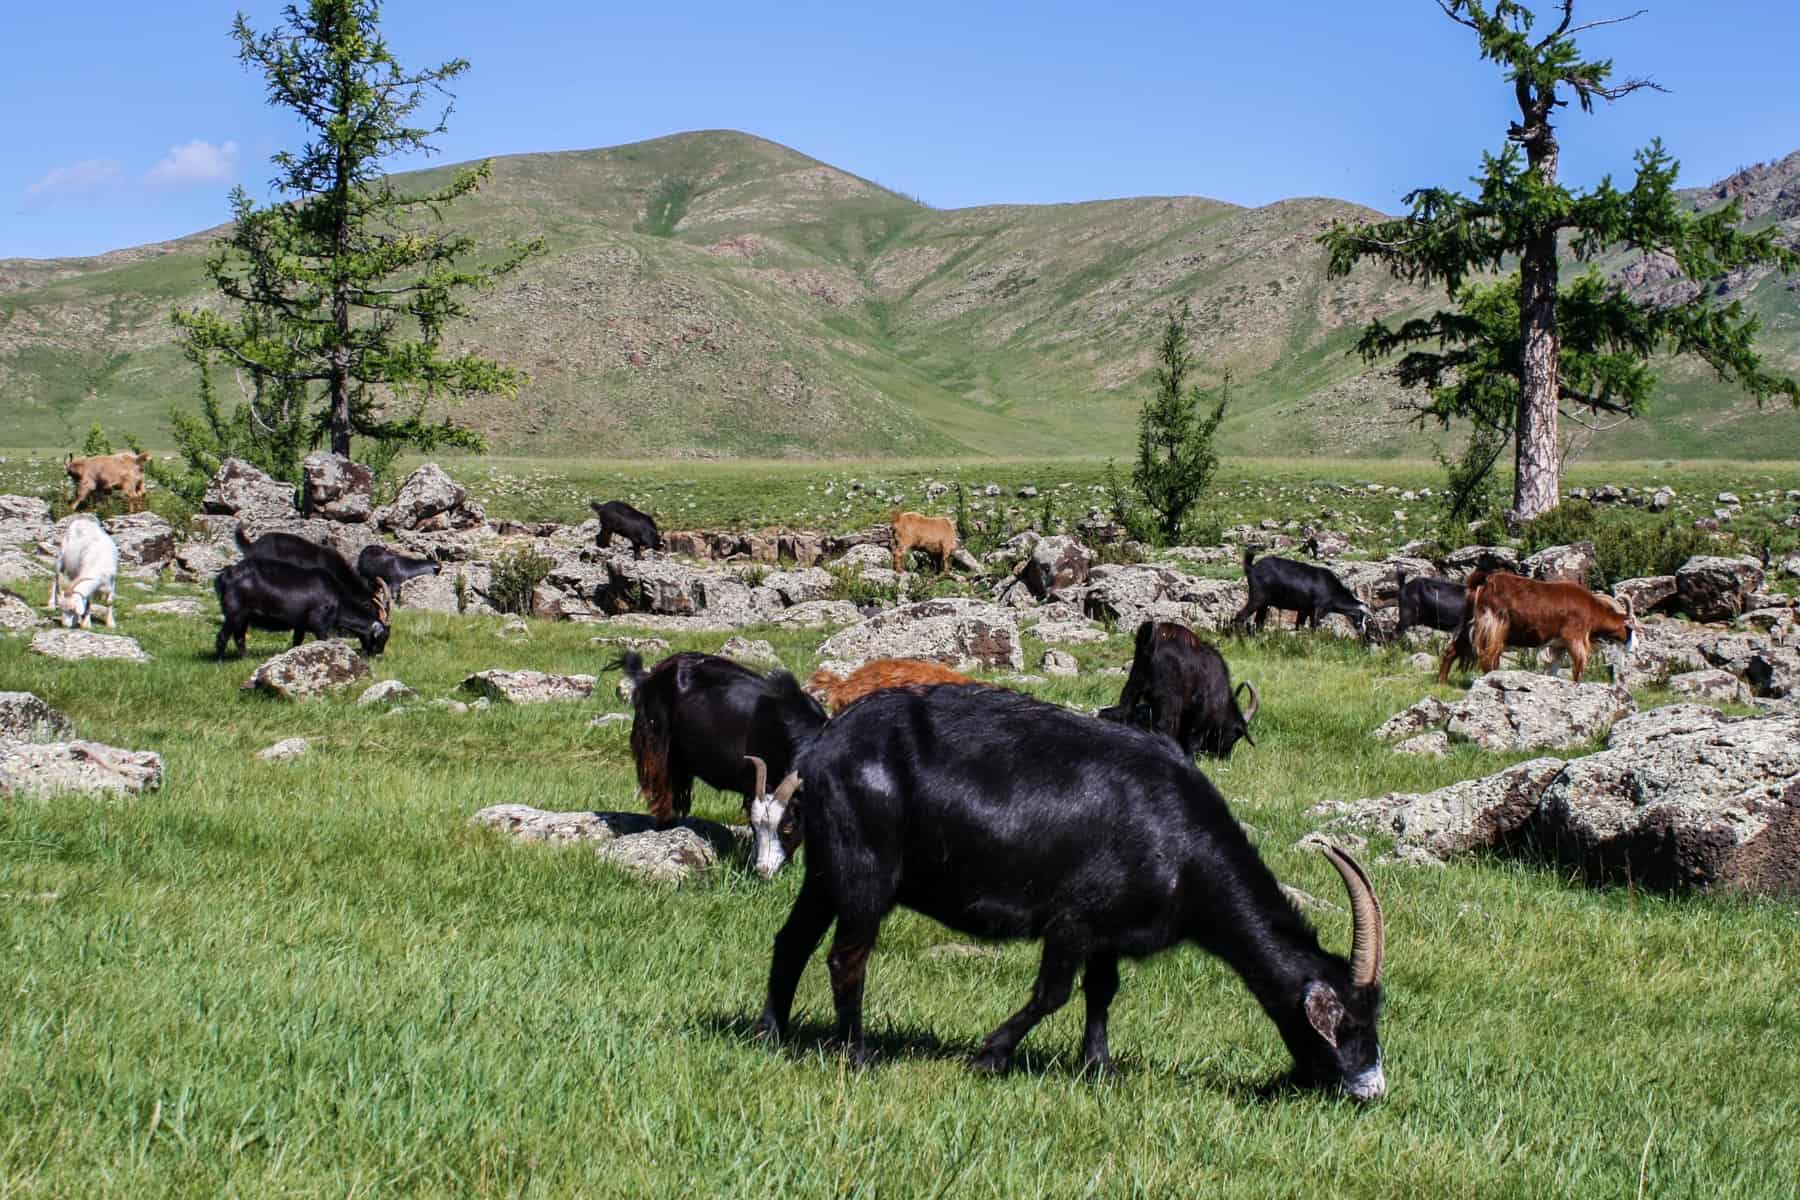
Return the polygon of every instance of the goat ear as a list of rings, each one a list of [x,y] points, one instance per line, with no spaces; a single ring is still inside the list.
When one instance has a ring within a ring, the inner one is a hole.
[[[1304,995],[1303,1003],[1308,1023],[1331,1048],[1336,1049],[1338,1044],[1338,1029],[1346,1013],[1346,1009],[1334,990],[1329,985],[1315,981],[1307,985]]]

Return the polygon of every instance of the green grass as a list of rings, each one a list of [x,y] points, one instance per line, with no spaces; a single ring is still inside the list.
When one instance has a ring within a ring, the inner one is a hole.
[[[1030,989],[1036,955],[1024,944],[972,959],[932,951],[966,939],[909,913],[890,918],[871,968],[867,1012],[879,1065],[852,1073],[823,1038],[831,1009],[821,960],[809,967],[799,998],[800,1036],[779,1054],[749,1040],[774,934],[799,883],[792,869],[768,886],[732,865],[679,889],[636,883],[575,848],[518,847],[465,823],[483,805],[518,801],[550,809],[636,809],[625,727],[589,728],[594,712],[623,710],[607,676],[592,703],[381,715],[343,698],[289,706],[239,692],[252,664],[286,639],[254,633],[249,661],[211,662],[212,621],[134,613],[151,594],[126,584],[120,623],[157,658],[151,665],[50,662],[0,639],[0,677],[68,712],[84,735],[165,755],[167,786],[137,799],[0,800],[0,1191],[9,1196],[177,1194],[1235,1196],[1635,1195],[1671,1196],[1788,1195],[1799,1172],[1800,1060],[1784,1050],[1800,1041],[1800,916],[1792,903],[1583,890],[1546,869],[1482,860],[1435,870],[1372,868],[1389,916],[1389,1002],[1382,1026],[1391,1096],[1375,1107],[1263,1090],[1287,1062],[1279,1040],[1235,976],[1186,948],[1127,968],[1111,1031],[1123,1077],[1101,1085],[1077,1078],[1078,1001],[1034,1031],[1009,1078],[975,1078],[963,1060]],[[1517,760],[1462,748],[1440,762],[1393,755],[1367,731],[1432,687],[1397,654],[1286,634],[1225,643],[1226,654],[1265,696],[1255,747],[1207,768],[1282,880],[1341,904],[1341,887],[1319,856],[1293,848],[1318,801],[1440,786]],[[399,677],[430,699],[487,666],[595,672],[610,654],[585,626],[533,624],[529,642],[498,641],[499,620],[402,612],[377,677]],[[1120,683],[1092,672],[1128,661],[1128,636],[1076,648],[1084,675],[1032,689],[1062,704],[1111,702]],[[797,673],[812,669],[820,634],[755,628]],[[265,765],[253,752],[293,734],[319,741],[297,762]],[[730,820],[736,801],[700,788],[699,812]],[[1327,945],[1347,947],[1345,915],[1316,916]],[[674,637],[675,649],[715,650],[727,634]]]

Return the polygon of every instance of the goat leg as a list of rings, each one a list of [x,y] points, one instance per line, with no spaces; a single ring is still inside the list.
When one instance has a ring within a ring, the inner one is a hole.
[[[754,1028],[755,1036],[778,1043],[787,1033],[793,999],[803,970],[835,916],[824,886],[809,875],[803,884],[790,915],[775,937],[765,1006]]]
[[[1090,956],[1083,972],[1083,984],[1087,1013],[1082,1049],[1081,1071],[1105,1078],[1116,1073],[1110,1059],[1107,1036],[1108,1009],[1119,988],[1118,955],[1109,953]]]
[[[978,1070],[1003,1074],[1010,1066],[1013,1053],[1019,1043],[1042,1019],[1060,1009],[1069,1000],[1079,959],[1063,947],[1047,940],[1032,995],[1027,1004],[990,1034],[975,1057],[973,1065]]]

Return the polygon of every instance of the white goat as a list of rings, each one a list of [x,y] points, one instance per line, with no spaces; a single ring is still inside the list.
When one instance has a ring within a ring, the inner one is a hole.
[[[49,605],[59,610],[64,627],[90,628],[94,595],[103,592],[106,598],[105,627],[115,627],[115,587],[120,554],[113,540],[93,517],[81,516],[70,523],[64,535],[51,587]]]

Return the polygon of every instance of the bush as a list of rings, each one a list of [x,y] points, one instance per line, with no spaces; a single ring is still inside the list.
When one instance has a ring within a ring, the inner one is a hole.
[[[827,568],[833,580],[828,599],[846,601],[859,606],[871,604],[886,606],[897,603],[899,594],[898,585],[878,582],[864,578],[855,568],[843,566],[832,566]]]
[[[531,612],[533,591],[555,565],[553,559],[524,547],[502,554],[493,564],[489,593],[490,603],[500,612],[527,615]]]
[[[1605,512],[1586,502],[1565,503],[1523,526],[1521,551],[1527,555],[1551,546],[1587,541],[1595,545],[1596,578],[1589,582],[1605,589],[1622,580],[1646,576],[1674,574],[1687,559],[1696,555],[1719,553],[1720,547],[1709,534],[1693,529],[1674,518],[1651,519],[1627,510]]]

